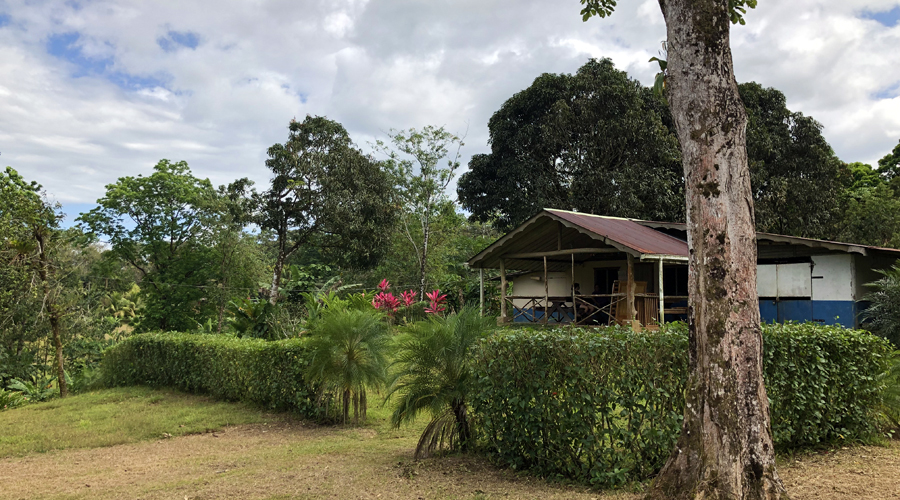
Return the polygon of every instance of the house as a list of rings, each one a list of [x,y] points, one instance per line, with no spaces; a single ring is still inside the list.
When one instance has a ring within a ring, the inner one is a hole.
[[[597,324],[623,323],[652,328],[664,322],[687,317],[688,250],[685,225],[601,216],[553,209],[544,209],[470,259],[467,264],[473,269],[500,269],[501,291],[501,322],[513,322]],[[889,268],[900,256],[899,250],[762,233],[757,233],[758,254],[757,283],[762,319],[767,322],[806,321],[857,327],[867,284],[881,276],[874,270]]]

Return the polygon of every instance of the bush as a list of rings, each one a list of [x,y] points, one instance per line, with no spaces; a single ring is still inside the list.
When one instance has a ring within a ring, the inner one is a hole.
[[[175,333],[148,333],[131,337],[104,352],[101,368],[103,381],[108,386],[141,384],[177,388],[184,391],[209,394],[220,399],[245,401],[278,410],[295,410],[308,417],[316,418],[320,414],[315,402],[315,388],[310,386],[304,377],[309,361],[309,352],[306,339],[293,339],[270,342],[257,339],[240,339],[218,335]]]
[[[891,341],[895,347],[900,347],[900,264],[896,264],[889,269],[877,271],[884,277],[867,285],[874,290],[864,298],[871,304],[863,313],[865,321],[865,327],[878,335]]]
[[[475,352],[476,379],[472,404],[481,424],[482,438],[495,458],[517,469],[530,469],[540,474],[574,479],[608,487],[648,478],[659,470],[675,445],[683,418],[684,390],[688,374],[687,329],[683,324],[668,325],[660,331],[636,333],[620,327],[598,330],[515,330],[486,339]],[[808,324],[764,325],[765,344],[764,367],[771,405],[773,433],[777,447],[794,447],[845,439],[864,439],[874,434],[873,416],[880,402],[882,386],[879,376],[885,369],[890,350],[886,342],[864,332]]]

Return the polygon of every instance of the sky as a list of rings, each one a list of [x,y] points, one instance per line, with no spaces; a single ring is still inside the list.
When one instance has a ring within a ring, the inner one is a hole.
[[[651,85],[658,67],[647,59],[657,55],[666,29],[656,0],[622,0],[612,17],[581,22],[579,0],[221,0],[165,1],[79,0],[74,1],[0,0],[0,166],[8,165],[43,185],[50,198],[63,204],[70,219],[91,206],[118,177],[150,173],[159,159],[186,160],[197,177],[208,178],[217,186],[245,176],[264,186],[270,178],[264,164],[267,147],[286,140],[289,120],[320,114],[342,123],[362,150],[392,130],[437,125],[464,136],[463,171],[470,155],[489,151],[487,121],[503,102],[543,73],[573,73],[591,57],[606,57],[645,85]],[[841,160],[874,164],[900,141],[900,0],[763,0],[746,15],[746,25],[732,27],[732,49],[738,82],[754,81],[783,91],[790,109],[812,116],[824,125],[824,134]]]

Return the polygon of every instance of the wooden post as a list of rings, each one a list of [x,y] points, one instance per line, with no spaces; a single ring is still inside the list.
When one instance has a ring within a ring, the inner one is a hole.
[[[549,300],[549,290],[548,271],[547,258],[545,255],[543,259],[544,267],[544,273],[545,293],[544,310],[543,323],[546,324],[549,322],[549,311],[550,307]]]
[[[661,258],[657,261],[658,269],[658,290],[659,310],[658,323],[661,327],[664,322],[664,306],[663,271],[663,262]]]
[[[635,295],[634,272],[634,257],[629,253],[627,256],[627,270],[626,293],[626,315],[629,326],[634,327],[634,320],[636,312],[635,309]]]
[[[480,315],[484,317],[484,269],[480,267],[479,271],[480,285],[479,293],[480,291]]]
[[[502,258],[500,261],[500,269],[501,285],[500,289],[501,301],[501,314],[500,318],[502,323],[508,322],[507,305],[506,295],[507,289],[507,280],[506,276],[505,263]]]
[[[577,324],[578,319],[577,314],[578,309],[578,305],[576,301],[575,284],[575,271],[574,252],[571,256],[572,268],[571,266],[572,284],[573,310],[573,323]]]

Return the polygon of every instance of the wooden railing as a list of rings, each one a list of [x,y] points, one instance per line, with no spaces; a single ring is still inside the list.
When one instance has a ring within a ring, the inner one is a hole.
[[[508,321],[535,323],[548,323],[574,323],[580,325],[599,324],[604,325],[627,322],[626,303],[626,293],[567,296],[526,296],[514,295],[506,297],[509,314]],[[659,316],[659,295],[648,293],[635,293],[635,318],[643,325],[657,324]],[[664,313],[668,315],[679,315],[686,314],[686,308],[664,308]],[[665,296],[664,301],[669,304],[677,303],[688,299],[683,296]],[[544,302],[549,301],[549,306]]]

